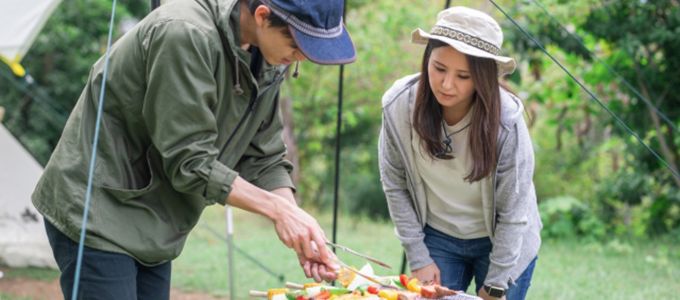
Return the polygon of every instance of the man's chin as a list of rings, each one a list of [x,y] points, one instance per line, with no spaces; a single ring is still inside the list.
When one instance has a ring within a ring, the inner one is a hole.
[[[291,63],[286,63],[286,60],[272,59],[265,57],[264,56],[264,60],[270,65],[277,66],[285,65],[289,65]]]

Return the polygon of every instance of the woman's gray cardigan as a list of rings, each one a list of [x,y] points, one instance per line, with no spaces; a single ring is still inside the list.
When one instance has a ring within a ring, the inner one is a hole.
[[[542,226],[538,212],[533,182],[534,160],[532,144],[523,116],[523,106],[520,100],[510,93],[501,89],[502,110],[501,115],[501,127],[498,138],[498,162],[493,175],[482,180],[492,180],[494,191],[491,195],[482,188],[482,198],[486,227],[493,246],[490,256],[490,263],[485,284],[506,288],[516,280],[536,256],[541,243],[540,232]],[[383,96],[383,122],[379,142],[379,159],[381,180],[388,204],[395,231],[405,250],[412,270],[434,263],[424,242],[423,228],[427,222],[427,204],[423,182],[416,170],[411,140],[416,137],[412,128],[412,113],[419,80],[419,73],[399,79]]]

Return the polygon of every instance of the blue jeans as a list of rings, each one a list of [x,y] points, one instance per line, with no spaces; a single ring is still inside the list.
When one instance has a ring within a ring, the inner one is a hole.
[[[171,269],[171,263],[167,262],[157,266],[151,267],[144,266],[128,255],[102,251],[87,247],[84,247],[80,278],[78,295],[77,299],[126,300],[169,300]],[[61,288],[65,299],[72,299],[72,290],[77,258],[78,244],[70,239],[45,219],[45,226],[49,242],[52,248],[55,259],[61,272],[60,281]]]
[[[475,293],[483,286],[489,265],[489,257],[492,247],[489,237],[474,239],[459,239],[448,235],[434,229],[427,225],[424,230],[425,236],[425,243],[430,253],[430,255],[439,269],[441,274],[441,284],[451,289],[467,291],[473,277],[474,277],[476,286]],[[506,293],[507,300],[521,300],[525,299],[533,273],[536,262],[536,257],[515,282],[515,284],[510,286]]]

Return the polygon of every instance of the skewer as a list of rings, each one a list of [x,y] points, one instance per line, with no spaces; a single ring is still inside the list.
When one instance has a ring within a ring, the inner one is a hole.
[[[285,287],[292,289],[294,289],[299,290],[304,289],[304,285],[296,283],[290,282],[286,282],[285,285]]]
[[[346,252],[362,258],[372,262],[387,269],[392,269],[390,265],[377,259],[362,253],[360,253],[345,246],[333,243],[329,241],[326,241],[326,244],[331,247],[342,250]]]
[[[250,289],[249,294],[251,297],[266,298],[268,297],[268,293],[263,291],[251,290]]]

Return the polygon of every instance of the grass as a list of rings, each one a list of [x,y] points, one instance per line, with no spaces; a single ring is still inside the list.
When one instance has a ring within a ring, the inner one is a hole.
[[[540,253],[528,299],[675,299],[680,288],[680,243],[676,240],[626,241],[615,240],[601,243],[589,243],[572,240],[551,240],[545,241]],[[240,253],[236,253],[235,271],[236,293],[238,299],[247,299],[249,290],[263,290],[284,285],[278,278],[282,275],[284,280],[301,283],[310,282],[304,276],[292,251],[281,244],[268,220],[235,209],[235,234],[234,239],[236,246],[259,260],[275,274],[270,275]],[[199,224],[189,237],[182,255],[173,262],[172,286],[182,290],[208,293],[218,296],[229,296],[228,278],[227,249],[223,240],[225,225],[223,207],[215,206],[206,210]],[[401,262],[402,250],[390,223],[340,217],[338,232],[338,242],[354,249],[379,258],[393,266],[396,270],[390,271],[374,267],[377,273],[383,275],[397,275]],[[5,278],[21,277],[42,280],[52,280],[58,277],[58,272],[38,269],[14,269],[5,271]],[[331,215],[315,213],[330,238],[331,232]],[[340,258],[353,265],[361,267],[364,262],[350,255],[339,253]],[[0,291],[0,300],[12,298]]]
[[[627,242],[615,240],[607,243],[586,243],[572,240],[550,241],[545,241],[540,253],[528,299],[594,299],[598,298],[621,299],[675,299],[680,288],[680,246],[677,242],[663,241],[643,241]],[[201,222],[189,238],[184,252],[173,264],[173,286],[182,290],[205,291],[221,297],[229,294],[226,244],[204,226],[216,229],[220,234],[225,231],[224,208],[212,207],[205,212]],[[292,251],[284,247],[278,239],[269,221],[235,209],[234,234],[235,244],[273,270],[275,274],[285,276],[286,281],[307,282]],[[370,221],[366,219],[354,220],[340,217],[337,241],[354,249],[379,258],[392,265],[396,269],[391,272],[374,266],[376,273],[384,275],[398,274],[401,261],[402,250],[390,223]],[[276,276],[269,275],[239,253],[235,253],[236,298],[245,299],[249,290],[262,290],[282,286]],[[331,216],[316,214],[330,239]],[[340,253],[340,258],[356,266],[364,265],[362,260]]]
[[[238,298],[246,298],[249,290],[261,290],[284,285],[278,280],[281,275],[288,281],[303,283],[310,281],[305,278],[293,251],[285,247],[279,240],[275,233],[270,221],[255,215],[235,210],[234,239],[236,246],[256,258],[273,271],[273,275],[267,273],[239,252],[235,254],[236,293]],[[225,296],[229,293],[227,276],[228,272],[226,243],[211,231],[216,231],[223,236],[225,231],[224,210],[220,207],[206,209],[201,221],[189,238],[183,253],[173,264],[173,286],[184,290],[195,291],[208,291],[219,296]],[[338,229],[338,242],[372,256],[379,257],[395,268],[399,268],[401,261],[401,250],[399,242],[394,236],[391,226],[385,223],[376,223],[364,219],[348,222],[340,221],[342,226]],[[340,258],[352,265],[360,267],[365,262],[347,254],[339,253]],[[331,239],[331,216],[319,217],[321,224]],[[206,225],[214,230],[206,229]]]
[[[547,241],[542,248],[530,291],[530,299],[593,299],[597,298],[618,299],[676,299],[680,287],[680,244],[661,245],[653,241],[627,243],[616,241],[605,244],[581,244],[577,242]]]
[[[59,278],[59,272],[55,270],[50,269],[38,268],[30,268],[8,269],[2,268],[4,274],[2,279],[25,278],[37,280],[50,281],[54,280]]]
[[[0,292],[0,300],[32,300],[32,299],[24,297],[19,297],[12,295],[7,294]]]

